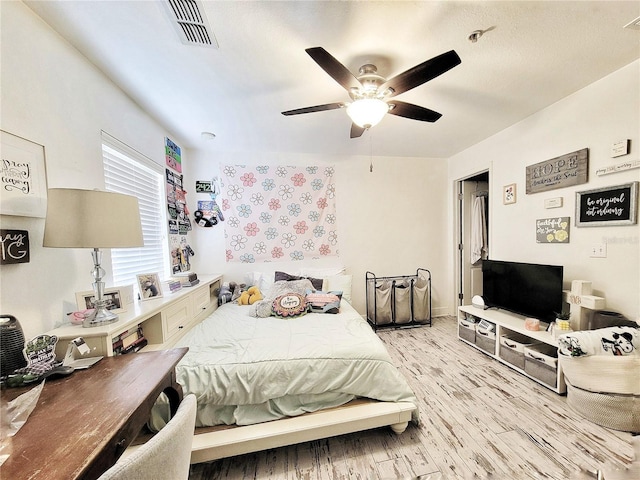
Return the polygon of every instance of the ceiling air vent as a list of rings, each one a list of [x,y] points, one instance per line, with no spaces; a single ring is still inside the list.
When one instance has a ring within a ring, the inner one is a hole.
[[[182,43],[192,45],[197,45],[218,48],[216,39],[208,23],[201,0],[166,0],[164,3],[167,11]]]

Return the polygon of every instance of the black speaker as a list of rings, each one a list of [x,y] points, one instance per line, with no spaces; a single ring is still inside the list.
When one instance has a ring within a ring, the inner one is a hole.
[[[14,316],[8,315],[0,315],[0,376],[4,377],[13,373],[14,371],[27,365],[27,361],[24,356],[23,351],[25,343],[25,338],[20,323]]]

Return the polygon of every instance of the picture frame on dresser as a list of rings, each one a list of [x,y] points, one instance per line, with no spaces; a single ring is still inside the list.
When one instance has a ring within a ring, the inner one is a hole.
[[[127,297],[123,287],[111,287],[104,290],[103,296],[107,303],[107,309],[113,313],[120,313],[126,311]],[[92,289],[91,291],[76,292],[76,301],[78,310],[81,311],[95,308],[95,293]]]
[[[161,284],[158,273],[146,273],[137,275],[138,286],[141,300],[148,300],[156,298],[161,298],[163,295]]]

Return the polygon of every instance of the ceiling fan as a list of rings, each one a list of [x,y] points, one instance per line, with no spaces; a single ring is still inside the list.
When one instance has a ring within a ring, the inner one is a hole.
[[[305,50],[319,66],[346,90],[353,102],[339,102],[308,107],[285,111],[281,114],[288,116],[343,108],[347,107],[347,113],[352,120],[350,138],[360,137],[364,131],[378,123],[387,113],[419,121],[435,122],[443,115],[432,110],[416,105],[396,100],[392,98],[435,78],[461,63],[461,59],[454,50],[449,51],[426,61],[388,80],[377,73],[377,66],[370,64],[366,64],[359,68],[359,77],[354,76],[350,71],[322,47],[314,47]]]

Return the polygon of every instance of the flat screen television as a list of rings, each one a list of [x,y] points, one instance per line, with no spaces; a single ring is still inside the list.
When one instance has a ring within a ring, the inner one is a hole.
[[[555,265],[545,265],[493,260],[484,260],[482,264],[483,280],[483,299],[487,307],[503,309],[529,317],[536,318],[545,322],[552,322],[555,318],[555,312],[561,312],[563,304],[563,267]]]

